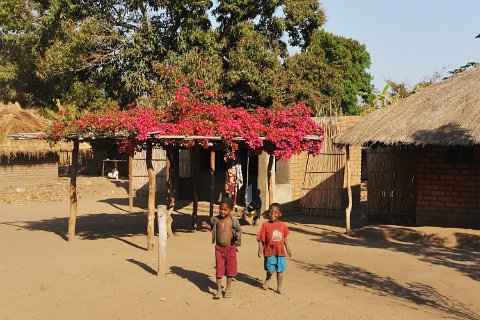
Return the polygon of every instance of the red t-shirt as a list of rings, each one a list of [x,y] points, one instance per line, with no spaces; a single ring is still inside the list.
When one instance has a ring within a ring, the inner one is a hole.
[[[289,233],[289,231],[285,223],[281,221],[274,223],[267,221],[262,226],[257,236],[257,241],[262,241],[264,245],[264,256],[267,257],[276,255],[277,256],[286,256],[284,247],[284,243],[285,239]]]

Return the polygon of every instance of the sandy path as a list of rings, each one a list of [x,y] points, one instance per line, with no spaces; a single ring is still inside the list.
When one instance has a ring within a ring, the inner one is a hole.
[[[67,228],[68,203],[63,201],[23,204],[0,204],[0,319],[210,319],[217,317],[234,319],[480,319],[480,268],[478,251],[412,243],[398,236],[393,240],[361,233],[347,238],[340,227],[329,225],[328,221],[303,217],[291,217],[287,223],[292,232],[290,240],[294,257],[288,260],[284,286],[287,294],[283,297],[270,290],[265,291],[258,289],[263,277],[262,262],[256,255],[255,235],[259,227],[243,226],[244,236],[239,255],[239,275],[233,285],[233,299],[212,300],[214,263],[213,249],[208,232],[191,232],[181,229],[182,223],[187,226],[188,217],[178,215],[174,225],[179,229],[174,237],[168,239],[168,258],[170,272],[164,280],[156,276],[156,251],[146,251],[145,218],[144,213],[128,214],[125,199],[112,199],[108,202],[83,199],[79,204],[76,241],[68,242],[64,239]],[[450,229],[451,234],[463,234],[475,239],[480,239],[479,230]],[[445,233],[445,229],[436,230]]]

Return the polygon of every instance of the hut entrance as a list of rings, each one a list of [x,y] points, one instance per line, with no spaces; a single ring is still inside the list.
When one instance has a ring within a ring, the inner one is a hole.
[[[406,147],[401,148],[381,147],[367,150],[367,157],[368,179],[367,189],[368,195],[368,219],[371,221],[396,224],[415,224],[415,200],[414,149]]]

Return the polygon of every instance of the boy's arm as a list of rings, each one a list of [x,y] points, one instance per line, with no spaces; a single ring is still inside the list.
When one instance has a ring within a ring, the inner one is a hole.
[[[212,230],[212,225],[204,221],[202,223],[202,228],[205,229],[206,229],[210,231]]]
[[[261,257],[263,254],[263,244],[261,240],[258,240],[258,257]]]
[[[288,242],[288,238],[285,238],[284,243],[285,248],[288,255],[290,257],[292,256],[290,248]]]

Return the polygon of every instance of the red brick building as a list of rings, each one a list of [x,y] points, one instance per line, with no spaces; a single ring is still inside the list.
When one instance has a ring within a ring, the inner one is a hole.
[[[367,158],[368,176],[368,216],[370,220],[390,223],[468,227],[480,227],[480,67],[476,67],[424,89],[394,104],[371,113],[350,129],[336,136],[334,142],[340,145],[365,146],[370,147]]]

